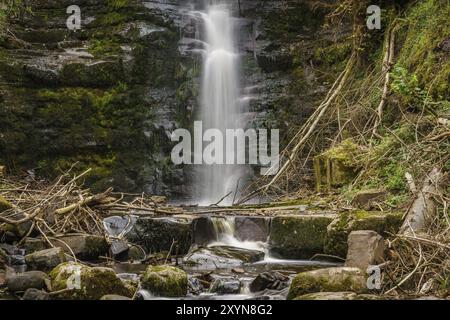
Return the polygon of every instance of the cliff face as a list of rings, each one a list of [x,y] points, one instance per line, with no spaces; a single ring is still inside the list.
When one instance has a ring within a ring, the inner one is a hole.
[[[171,144],[169,135],[172,130],[179,127],[190,127],[195,115],[200,73],[200,59],[187,50],[194,45],[189,39],[195,37],[196,24],[184,14],[189,8],[202,6],[202,1],[186,1],[64,0],[52,1],[26,0],[20,16],[9,18],[8,25],[10,32],[0,40],[0,160],[14,170],[35,169],[42,174],[53,175],[77,162],[76,170],[94,168],[86,182],[96,190],[111,185],[122,191],[143,191],[178,196],[188,194],[189,170],[171,165],[170,157]],[[342,56],[346,54],[347,44],[321,31],[324,13],[320,10],[313,10],[307,1],[247,1],[236,3],[236,13],[241,16],[240,44],[243,55],[244,87],[253,87],[258,98],[250,103],[251,117],[257,124],[280,128],[283,134],[301,123],[328,85],[330,74],[324,76],[316,71],[315,63],[324,66],[340,60],[340,56],[330,56],[318,49],[341,45]],[[66,28],[66,7],[75,4],[81,7],[82,29],[75,32]]]

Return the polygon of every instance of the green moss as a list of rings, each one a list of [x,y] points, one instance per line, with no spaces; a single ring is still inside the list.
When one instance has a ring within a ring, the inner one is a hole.
[[[144,274],[142,278],[142,287],[148,290],[154,294],[165,297],[182,297],[186,296],[188,283],[187,274],[183,271],[175,267],[169,266],[149,266]]]
[[[309,258],[318,253],[322,253],[327,233],[327,226],[333,221],[333,217],[308,215],[306,216],[280,216],[272,218],[271,227],[270,238],[271,253],[286,258]]]
[[[11,203],[4,198],[4,197],[0,195],[0,213],[7,210],[12,208],[13,207]]]

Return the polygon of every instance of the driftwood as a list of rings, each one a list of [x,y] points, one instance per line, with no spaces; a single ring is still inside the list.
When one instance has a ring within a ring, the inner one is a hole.
[[[425,230],[428,223],[436,216],[436,205],[433,196],[440,193],[439,185],[443,177],[442,172],[435,167],[428,175],[421,190],[414,201],[407,213],[403,223],[400,229],[400,234],[404,234],[417,233]]]

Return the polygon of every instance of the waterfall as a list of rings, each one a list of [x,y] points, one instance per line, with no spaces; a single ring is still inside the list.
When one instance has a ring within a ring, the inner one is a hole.
[[[236,31],[236,19],[232,17],[230,8],[223,4],[213,4],[208,6],[207,13],[200,13],[205,33],[204,39],[205,47],[203,58],[203,74],[201,83],[200,112],[200,119],[203,125],[203,131],[213,128],[220,130],[225,138],[226,129],[245,128],[245,123],[241,120],[243,111],[240,102],[239,54],[235,37]],[[202,205],[211,205],[228,195],[220,204],[225,205],[231,205],[239,183],[244,174],[243,165],[209,164],[202,164],[196,175],[196,199]],[[222,152],[225,156],[225,144]]]

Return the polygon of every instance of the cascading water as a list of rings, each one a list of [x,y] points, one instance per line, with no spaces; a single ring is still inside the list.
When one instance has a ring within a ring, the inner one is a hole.
[[[225,4],[213,4],[208,7],[207,13],[200,13],[206,35],[205,40],[205,53],[203,59],[203,74],[201,86],[200,115],[204,131],[212,128],[220,130],[225,138],[226,129],[245,128],[245,123],[241,120],[243,111],[240,102],[239,56],[235,36],[236,32],[235,21],[231,14],[231,9]],[[196,197],[201,205],[209,205],[217,202],[224,197],[228,196],[219,204],[224,205],[232,204],[239,182],[245,173],[242,165],[211,164],[203,164],[198,171],[196,185]],[[225,144],[222,152],[225,156]]]

